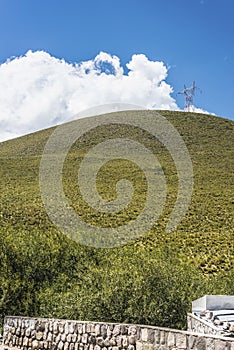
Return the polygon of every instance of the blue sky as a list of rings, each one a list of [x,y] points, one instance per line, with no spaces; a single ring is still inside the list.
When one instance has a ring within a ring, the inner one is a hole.
[[[92,60],[102,51],[118,57],[126,72],[126,65],[134,54],[143,54],[151,61],[163,61],[166,66],[170,67],[166,81],[174,90],[173,96],[176,100],[177,105],[183,109],[183,96],[176,96],[175,92],[182,90],[184,82],[189,86],[194,79],[203,92],[197,94],[193,102],[199,108],[234,120],[233,98],[234,94],[234,22],[233,18],[234,10],[234,0],[126,0],[111,1],[103,0],[96,1],[70,0],[66,1],[44,0],[37,1],[27,0],[0,0],[0,64],[13,56],[19,57],[26,54],[27,50],[38,51],[44,51],[57,58],[63,59],[68,63],[72,63]]]

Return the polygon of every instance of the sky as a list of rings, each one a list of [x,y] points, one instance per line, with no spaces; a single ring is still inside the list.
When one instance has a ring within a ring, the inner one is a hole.
[[[234,7],[234,0],[120,0],[116,1],[106,0],[69,0],[65,1],[59,0],[0,0],[0,141],[8,139],[71,120],[75,114],[88,108],[107,103],[129,103],[142,106],[146,108],[175,110],[184,108],[184,98],[176,93],[182,91],[185,83],[189,87],[194,80],[199,88],[194,98],[194,111],[203,111],[234,120],[233,98],[234,94],[234,23],[233,19]]]

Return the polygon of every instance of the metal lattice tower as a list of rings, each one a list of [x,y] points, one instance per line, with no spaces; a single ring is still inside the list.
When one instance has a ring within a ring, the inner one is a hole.
[[[191,87],[187,88],[185,84],[184,83],[184,87],[183,91],[178,92],[178,94],[182,94],[184,95],[185,103],[184,110],[190,112],[191,108],[191,107],[193,104],[193,100],[195,93],[196,90],[201,90],[195,85],[195,81],[193,81],[193,83]]]

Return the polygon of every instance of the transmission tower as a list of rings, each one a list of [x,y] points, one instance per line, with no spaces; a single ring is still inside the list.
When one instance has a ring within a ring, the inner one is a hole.
[[[193,104],[193,99],[195,95],[195,91],[197,90],[201,91],[200,88],[199,88],[195,85],[195,81],[193,81],[193,83],[191,87],[187,88],[185,84],[184,83],[184,87],[183,91],[178,92],[178,94],[183,94],[184,96],[185,103],[184,110],[189,112],[191,111],[191,107]]]

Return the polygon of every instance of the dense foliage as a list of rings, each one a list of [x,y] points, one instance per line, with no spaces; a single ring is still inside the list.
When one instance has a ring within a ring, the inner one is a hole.
[[[182,136],[189,150],[194,169],[194,190],[190,208],[185,218],[174,233],[166,234],[164,229],[176,197],[177,181],[174,164],[162,145],[145,133],[140,133],[132,128],[124,130],[113,126],[108,132],[100,127],[75,144],[67,158],[64,170],[64,187],[71,203],[76,211],[85,219],[97,224],[111,225],[115,222],[120,223],[135,217],[144,198],[144,181],[139,170],[125,163],[112,164],[111,179],[105,167],[97,183],[100,193],[107,198],[113,198],[113,181],[120,178],[123,169],[139,190],[135,195],[131,208],[114,217],[109,216],[101,218],[83,202],[74,179],[77,169],[77,160],[81,159],[89,146],[103,140],[111,135],[125,134],[134,139],[139,139],[157,155],[163,167],[168,183],[168,193],[167,204],[162,216],[148,234],[122,247],[107,249],[100,249],[84,246],[71,240],[56,229],[50,221],[45,211],[41,200],[38,181],[38,172],[41,155],[47,139],[53,128],[0,144],[1,207],[0,214],[0,317],[2,322],[4,316],[9,314],[120,322],[150,324],[175,327],[186,327],[186,314],[193,299],[208,293],[234,294],[233,241],[234,230],[233,226],[234,183],[233,179],[234,151],[233,147],[234,125],[232,121],[212,116],[178,112],[162,112],[175,126]]]

